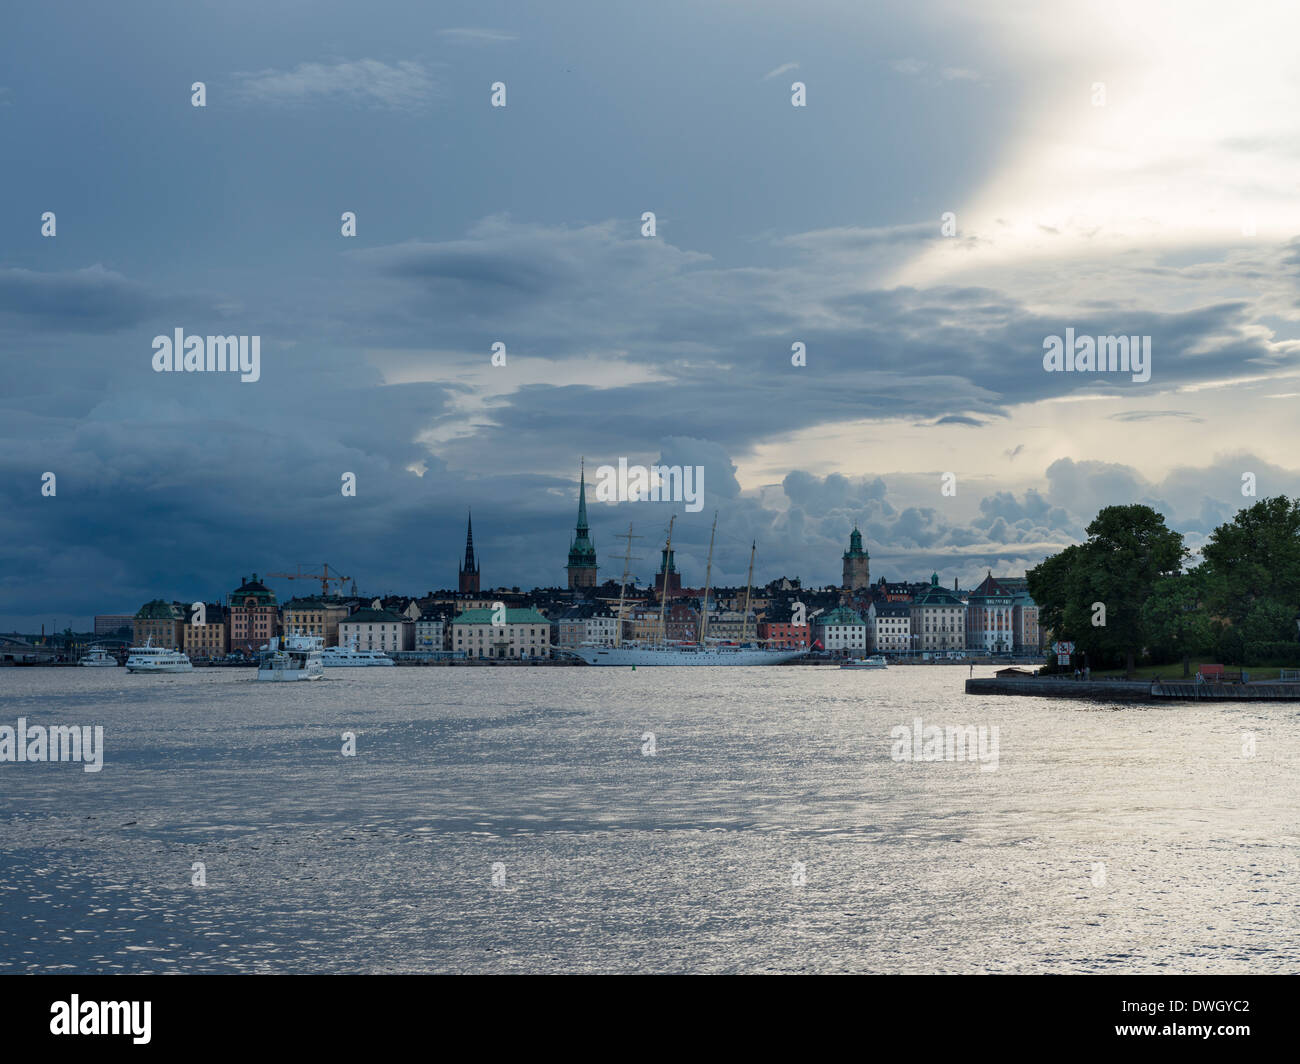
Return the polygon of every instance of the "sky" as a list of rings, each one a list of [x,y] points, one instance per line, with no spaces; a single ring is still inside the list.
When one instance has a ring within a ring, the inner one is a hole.
[[[1291,56],[1300,10],[1269,2],[826,0],[669,0],[653,5],[491,2],[90,4],[16,0],[0,43],[0,630],[87,629],[94,613],[132,612],[150,598],[217,601],[247,575],[329,564],[371,595],[452,588],[470,508],[485,586],[560,586],[576,513],[578,466],[684,464],[703,467],[703,509],[639,500],[588,504],[603,579],[622,575],[620,534],[635,528],[633,575],[649,580],[671,514],[678,569],[699,585],[715,511],[714,584],[743,583],[753,541],[756,577],[836,583],[851,528],[863,530],[873,578],[975,583],[989,570],[1013,576],[1075,541],[1103,505],[1155,505],[1196,551],[1213,528],[1259,496],[1300,495],[1298,330],[1300,73]],[[261,375],[155,372],[155,336],[257,335]],[[1072,334],[1151,337],[1150,376],[1045,370],[1044,340]],[[284,597],[313,585],[268,581]]]

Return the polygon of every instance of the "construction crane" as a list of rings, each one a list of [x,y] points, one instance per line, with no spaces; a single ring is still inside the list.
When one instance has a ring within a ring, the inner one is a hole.
[[[299,563],[296,573],[268,573],[268,577],[277,577],[292,580],[308,579],[321,581],[322,591],[322,596],[328,597],[330,593],[329,586],[331,582],[344,583],[353,578],[346,576],[331,574],[328,563],[323,563],[321,573],[302,572],[302,567]]]

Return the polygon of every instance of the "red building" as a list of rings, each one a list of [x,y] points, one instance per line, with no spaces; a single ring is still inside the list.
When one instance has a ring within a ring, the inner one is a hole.
[[[758,638],[764,646],[774,649],[783,649],[806,648],[810,646],[811,638],[811,626],[807,624],[795,625],[788,620],[782,621],[763,620],[758,622],[757,629]]]
[[[247,654],[254,653],[269,642],[270,638],[278,634],[278,608],[275,594],[257,579],[256,572],[251,579],[243,578],[240,587],[231,593],[229,600],[230,651],[241,651]]]

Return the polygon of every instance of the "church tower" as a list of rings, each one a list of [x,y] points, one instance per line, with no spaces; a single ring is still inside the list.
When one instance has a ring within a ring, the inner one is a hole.
[[[851,534],[849,548],[843,555],[842,586],[852,591],[869,586],[869,555],[863,546],[861,531],[855,526]]]
[[[574,590],[595,587],[597,582],[597,564],[595,547],[590,538],[585,498],[585,461],[580,467],[580,484],[578,514],[574,538],[571,543],[567,564],[568,588]]]
[[[473,544],[472,529],[472,514],[468,518],[465,558],[459,569],[459,592],[463,594],[472,593],[477,594],[480,590],[480,576],[479,565],[475,557]]]

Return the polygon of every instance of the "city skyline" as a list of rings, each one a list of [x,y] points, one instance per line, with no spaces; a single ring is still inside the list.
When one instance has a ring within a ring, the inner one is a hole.
[[[881,5],[869,11],[818,0],[810,14],[759,3],[674,31],[690,7],[671,3],[655,25],[591,4],[543,14],[500,3],[394,6],[370,27],[326,3],[306,23],[291,12],[267,12],[250,38],[238,7],[195,12],[182,28],[137,3],[93,13],[55,58],[22,46],[55,33],[56,13],[25,6],[0,49],[0,130],[16,159],[0,221],[0,341],[8,352],[3,413],[0,629],[32,629],[51,616],[90,618],[110,590],[134,603],[161,588],[221,586],[229,574],[327,557],[379,589],[443,584],[472,507],[488,582],[521,588],[562,582],[575,461],[702,466],[707,473],[702,514],[680,514],[673,542],[681,567],[703,565],[713,509],[719,511],[715,564],[723,581],[741,580],[752,539],[763,571],[831,583],[848,529],[862,527],[877,570],[900,578],[937,569],[967,585],[986,570],[1020,572],[1075,541],[1102,505],[1144,502],[1165,513],[1193,548],[1242,505],[1245,474],[1263,495],[1300,496],[1295,277],[1300,219],[1286,176],[1296,132],[1284,48],[1299,15],[1255,2],[1192,19],[1070,0],[1048,21],[1027,5]],[[153,340],[182,334],[260,339],[255,374],[155,372]],[[1150,338],[1149,375],[1046,371],[1044,342],[1071,336]],[[630,520],[652,544],[671,508],[588,500],[592,537],[605,564]],[[121,148],[136,140],[172,146],[158,157]],[[91,117],[114,131],[67,137]],[[490,102],[497,81],[509,86],[508,107]]]

